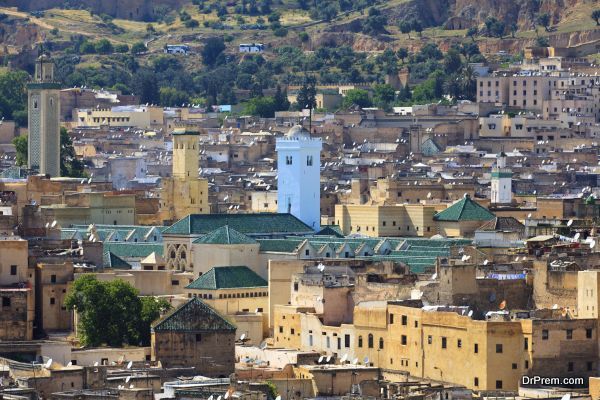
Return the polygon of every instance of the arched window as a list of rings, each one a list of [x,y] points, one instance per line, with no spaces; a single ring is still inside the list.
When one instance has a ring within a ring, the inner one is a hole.
[[[368,346],[369,348],[373,348],[374,344],[373,340],[373,336],[374,335],[370,334],[368,336]]]
[[[359,336],[358,339],[358,347],[361,348],[362,348],[363,344],[363,340],[362,336]]]
[[[385,339],[381,338],[379,340],[379,349],[383,349],[384,347],[384,340]]]

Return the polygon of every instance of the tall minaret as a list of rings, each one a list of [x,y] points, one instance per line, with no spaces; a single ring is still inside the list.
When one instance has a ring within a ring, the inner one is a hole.
[[[322,146],[321,138],[312,138],[309,132],[300,125],[296,125],[283,137],[277,139],[276,144],[278,172],[278,213],[290,213],[315,230],[320,229],[320,153]]]
[[[54,177],[60,176],[60,84],[54,80],[54,63],[47,55],[42,55],[37,60],[35,66],[35,75],[33,81],[27,85],[28,91],[28,125],[29,129],[28,144],[28,168],[35,170],[42,174]]]
[[[496,165],[492,170],[491,179],[491,204],[510,204],[512,201],[512,170],[506,167],[506,155],[503,151],[497,156]]]

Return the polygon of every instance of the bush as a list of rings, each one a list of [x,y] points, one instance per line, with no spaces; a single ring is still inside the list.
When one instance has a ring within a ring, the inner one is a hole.
[[[277,27],[273,32],[275,36],[279,37],[283,37],[287,36],[288,32],[287,28],[283,27]]]
[[[137,42],[132,45],[131,50],[130,50],[132,54],[138,54],[143,53],[147,51],[147,48],[143,42]]]
[[[115,52],[118,53],[127,53],[129,50],[129,46],[126,44],[117,44],[114,48]]]

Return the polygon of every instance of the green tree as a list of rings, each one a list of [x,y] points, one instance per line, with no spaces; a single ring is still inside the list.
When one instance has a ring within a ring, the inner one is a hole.
[[[18,120],[20,116],[18,112],[26,112],[27,107],[26,106],[27,98],[26,85],[29,78],[28,74],[22,70],[14,71],[9,70],[0,74],[0,116],[6,119],[13,119]],[[22,120],[18,121],[20,125],[24,125]]]
[[[203,63],[207,65],[212,66],[216,63],[218,56],[224,51],[226,47],[224,43],[223,38],[219,37],[212,37],[207,40],[205,45],[201,52]]]
[[[172,307],[165,299],[154,297],[140,297],[141,305],[141,313],[138,327],[136,328],[139,335],[139,340],[143,346],[147,346],[151,344],[151,324]]]
[[[21,166],[26,165],[28,160],[28,141],[27,136],[18,136],[13,139],[11,143],[15,146],[16,152],[16,165]]]
[[[66,177],[73,177],[80,178],[85,176],[83,163],[77,156],[74,149],[72,141],[65,127],[61,127],[60,132],[60,166],[61,176]]]
[[[591,17],[596,23],[596,25],[600,26],[600,9],[596,9],[591,13]]]
[[[538,25],[542,26],[547,32],[549,31],[549,27],[551,20],[551,18],[549,14],[548,13],[545,13],[538,15],[537,20]]]
[[[96,53],[101,54],[109,54],[113,53],[114,49],[114,48],[111,42],[106,39],[102,39],[97,42],[96,42],[94,46],[95,50]]]
[[[273,118],[274,114],[277,109],[277,106],[273,97],[255,97],[246,102],[244,109],[245,113],[250,115],[257,116],[264,118]]]
[[[125,53],[129,52],[129,46],[126,44],[118,44],[114,46],[114,49],[116,53]]]
[[[306,76],[297,96],[298,109],[314,109],[316,106],[316,81],[314,77],[310,76]]]
[[[138,291],[128,283],[121,280],[116,280],[108,282],[100,281],[93,275],[84,275],[75,280],[65,299],[65,305],[68,309],[76,311],[79,317],[79,331],[80,339],[85,346],[99,346],[105,344],[110,346],[119,347],[125,344],[130,345],[148,345],[150,334],[150,319],[155,318],[168,309],[170,305],[163,301],[154,302],[140,299]]]
[[[277,109],[275,110],[278,111],[285,111],[289,110],[290,104],[290,103],[287,97],[287,91],[281,89],[280,85],[277,85],[276,91],[274,97],[275,104]]]
[[[138,54],[143,53],[147,51],[147,49],[146,45],[142,42],[135,42],[131,47],[130,52],[133,54]]]
[[[466,35],[468,37],[474,42],[475,41],[475,37],[478,33],[478,29],[476,26],[472,26],[474,27],[471,27],[467,30]]]
[[[510,23],[509,29],[511,33],[511,37],[514,38],[515,38],[516,32],[518,31],[518,27],[516,23],[512,23],[511,25]]]
[[[408,34],[408,38],[410,39],[410,33],[412,30],[412,25],[410,22],[406,21],[401,21],[399,25],[399,27],[400,31],[404,34]]]
[[[353,107],[354,105],[363,108],[372,106],[372,102],[368,92],[362,89],[352,89],[347,91],[346,95],[343,100],[341,105],[345,108]]]
[[[139,69],[132,77],[132,86],[134,93],[140,96],[141,103],[147,103],[154,104],[159,102],[159,89],[156,78],[156,74],[152,71],[147,69]]]
[[[402,63],[404,63],[405,58],[407,58],[409,54],[407,49],[405,48],[400,48],[397,52],[397,57],[401,59]]]
[[[420,36],[422,35],[423,27],[420,21],[416,20],[413,20],[411,24],[412,26],[412,30],[414,30]]]
[[[462,60],[458,51],[454,48],[450,48],[446,54],[444,58],[443,65],[446,73],[450,73],[449,74],[457,72],[462,66]]]
[[[160,105],[168,107],[178,107],[185,103],[189,103],[190,96],[185,92],[172,87],[161,87],[159,91]]]
[[[393,102],[395,98],[395,90],[391,85],[387,84],[375,84],[373,90],[374,88],[373,100],[374,104],[382,108],[387,110]]]

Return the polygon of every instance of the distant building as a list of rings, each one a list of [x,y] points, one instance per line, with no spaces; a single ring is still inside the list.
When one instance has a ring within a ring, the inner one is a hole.
[[[320,154],[322,143],[320,138],[312,138],[309,131],[298,125],[291,128],[285,136],[276,140],[276,149],[278,156],[278,213],[290,213],[315,230],[320,229]]]
[[[160,361],[165,368],[178,367],[195,367],[195,374],[212,377],[225,377],[234,372],[236,327],[216,311],[198,298],[194,297],[152,325],[152,360]]]
[[[164,49],[164,53],[167,54],[181,54],[188,55],[190,52],[190,47],[187,45],[166,45]]]
[[[492,169],[491,182],[491,202],[494,204],[510,204],[512,201],[512,173],[511,169],[506,167],[506,154],[502,152],[497,158],[496,167]]]
[[[40,174],[47,175],[54,177],[60,176],[60,84],[54,80],[54,63],[47,55],[41,55],[36,62],[34,81],[28,84],[28,127],[29,131],[28,144],[28,169],[38,170]]]
[[[242,53],[260,53],[264,51],[264,44],[258,43],[252,43],[250,44],[240,44],[239,47],[239,52]]]

